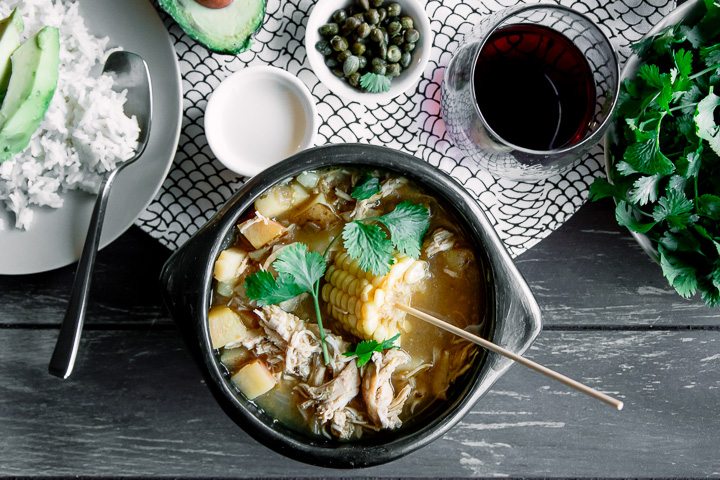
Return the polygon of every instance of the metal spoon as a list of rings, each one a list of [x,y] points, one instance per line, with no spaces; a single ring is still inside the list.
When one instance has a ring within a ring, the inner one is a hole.
[[[119,51],[109,55],[104,66],[103,73],[114,77],[114,91],[127,90],[127,100],[124,106],[124,111],[127,116],[136,116],[140,130],[136,152],[134,156],[106,174],[98,194],[91,218],[86,239],[75,276],[68,306],[60,330],[58,339],[49,366],[49,373],[61,378],[68,378],[73,369],[83,325],[95,261],[101,235],[103,222],[111,187],[118,173],[139,158],[147,146],[152,116],[152,93],[149,72],[145,61],[139,56],[131,52]]]

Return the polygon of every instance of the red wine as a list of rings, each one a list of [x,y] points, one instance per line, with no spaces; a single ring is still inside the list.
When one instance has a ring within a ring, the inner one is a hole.
[[[576,143],[584,138],[595,113],[595,86],[592,71],[584,55],[568,38],[556,31],[544,26],[528,24],[513,24],[499,29],[490,36],[480,52],[475,70],[474,85],[478,106],[487,124],[502,139],[514,145],[534,150],[553,150]]]

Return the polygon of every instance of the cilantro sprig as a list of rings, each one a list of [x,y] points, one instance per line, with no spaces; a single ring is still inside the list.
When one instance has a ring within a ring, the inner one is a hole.
[[[297,243],[284,248],[278,255],[272,266],[279,274],[275,278],[269,271],[262,271],[247,276],[245,283],[246,294],[248,298],[258,301],[259,306],[277,304],[307,292],[313,297],[325,365],[330,362],[319,304],[319,283],[325,272],[327,265],[322,255],[316,252],[309,252],[306,244]]]
[[[388,349],[397,348],[399,347],[393,343],[400,337],[400,333],[380,343],[374,340],[368,341],[363,341],[359,343],[352,349],[342,354],[345,356],[357,356],[357,366],[360,367],[364,366],[371,358],[373,352],[381,352]]]
[[[406,201],[397,205],[394,210],[382,216],[356,220],[345,225],[342,232],[342,237],[349,256],[354,259],[358,259],[361,268],[376,275],[386,275],[394,261],[393,254],[395,250],[402,255],[418,259],[420,252],[422,239],[429,226],[429,210],[425,206]],[[384,226],[390,234],[390,239],[387,234],[380,225]]]
[[[680,295],[688,297],[699,291],[708,306],[720,306],[720,127],[717,121],[720,114],[720,97],[716,93],[720,87],[720,4],[711,0],[704,0],[705,15],[693,25],[677,25],[668,28],[632,47],[643,62],[636,77],[628,79],[622,85],[615,120],[618,140],[609,151],[612,161],[611,182],[597,178],[591,187],[591,198],[615,197],[616,202],[616,218],[619,224],[633,231],[647,235],[657,248],[664,276]]]
[[[391,80],[388,76],[367,72],[360,78],[360,86],[367,91],[371,93],[379,93],[388,92],[391,87]]]

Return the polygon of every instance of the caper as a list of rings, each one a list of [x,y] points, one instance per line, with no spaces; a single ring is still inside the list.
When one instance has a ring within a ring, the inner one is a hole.
[[[347,40],[343,37],[336,35],[330,41],[331,46],[336,52],[340,52],[348,49],[348,44]]]
[[[419,39],[419,32],[415,29],[408,29],[405,33],[405,38],[406,42],[411,43],[416,43]]]
[[[410,52],[414,50],[416,46],[416,44],[411,42],[407,43],[404,43],[402,46],[402,50],[405,52]]]
[[[387,60],[392,63],[397,63],[400,59],[402,54],[398,46],[394,45],[392,45],[388,47],[387,52]]]
[[[387,67],[387,71],[386,75],[390,77],[395,77],[399,75],[401,70],[401,66],[397,63],[389,63]]]
[[[372,29],[368,23],[367,23],[362,22],[358,27],[355,32],[355,33],[359,38],[363,39],[369,36]]]
[[[390,38],[390,44],[399,46],[400,45],[404,43],[404,36],[402,35],[397,35],[395,36]]]
[[[384,0],[370,0],[370,2],[371,6],[377,8],[382,6],[384,2]]]
[[[400,16],[401,12],[401,6],[397,3],[392,3],[387,7],[388,15],[392,17],[396,16]]]
[[[352,86],[353,87],[357,87],[360,85],[360,81],[361,77],[360,73],[355,72],[347,77],[348,84]]]
[[[339,65],[337,60],[335,58],[331,57],[327,57],[325,60],[325,63],[327,67],[331,69],[335,68]]]
[[[410,52],[406,52],[401,55],[399,63],[404,69],[407,69],[410,65],[412,60],[412,56]]]
[[[343,70],[340,68],[333,68],[332,71],[332,73],[338,77],[343,78],[344,76]]]
[[[352,5],[350,5],[347,9],[347,14],[349,18],[359,12],[359,8],[354,4]]]
[[[380,8],[378,9],[379,19],[379,23],[381,23],[388,17],[388,13],[386,9],[384,8]]]
[[[329,43],[325,40],[320,40],[322,41],[318,41],[315,45],[316,50],[319,51],[322,55],[327,56],[332,54],[333,50]]]
[[[414,28],[414,23],[412,18],[408,16],[406,16],[401,18],[400,23],[401,21],[402,28],[406,30]]]
[[[366,68],[367,64],[367,59],[366,57],[362,55],[358,55],[359,63],[359,70],[362,70]]]
[[[365,11],[369,10],[370,6],[370,4],[369,0],[358,0],[358,3],[359,7]]]
[[[378,56],[384,59],[388,58],[387,57],[388,47],[387,43],[383,41],[379,45],[377,51]]]
[[[342,64],[350,56],[352,56],[352,52],[348,49],[338,53],[337,57],[336,57],[338,62]]]
[[[375,9],[371,9],[366,12],[365,13],[364,17],[366,22],[371,25],[375,25],[379,23],[379,14],[377,10]]]
[[[387,62],[383,59],[379,57],[374,57],[371,62],[371,65],[374,67],[379,65],[385,67],[387,64]]]
[[[384,34],[382,30],[379,28],[375,27],[371,29],[370,36],[371,40],[375,41],[376,42],[382,42],[384,38]]]
[[[338,34],[339,32],[339,27],[337,23],[329,23],[324,25],[319,28],[319,33],[324,36],[333,36]]]
[[[348,17],[347,12],[343,9],[339,9],[334,12],[332,16],[332,20],[336,23],[339,24],[345,21]]]
[[[363,20],[364,22],[364,13],[357,13],[354,15],[353,16],[362,22]]]
[[[402,27],[399,21],[393,21],[388,24],[387,29],[388,34],[392,37],[401,34],[401,31]]]
[[[387,70],[386,66],[384,65],[373,65],[372,70],[373,73],[380,75],[385,75]]]
[[[359,67],[359,60],[355,55],[350,55],[345,60],[343,64],[343,72],[346,77],[358,71]]]
[[[364,54],[366,50],[366,46],[364,44],[356,42],[355,44],[354,42],[350,48],[353,54],[356,55],[362,55]]]
[[[359,26],[361,22],[358,18],[354,17],[350,17],[345,20],[342,26],[340,32],[342,36],[348,36],[352,32]]]

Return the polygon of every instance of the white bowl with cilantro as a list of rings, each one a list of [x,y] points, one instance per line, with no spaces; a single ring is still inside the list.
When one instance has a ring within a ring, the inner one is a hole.
[[[615,118],[606,135],[606,168],[608,180],[596,179],[591,188],[591,198],[613,197],[616,202],[616,218],[619,224],[628,228],[644,250],[659,264],[670,285],[682,296],[688,298],[698,293],[709,307],[720,307],[720,128],[717,121],[720,107],[720,4],[696,0],[682,5],[662,21],[640,42],[633,47],[635,53],[628,61],[622,74],[623,80]]]
[[[402,10],[401,16],[408,16],[412,18],[415,28],[419,33],[419,39],[411,53],[411,64],[401,71],[400,75],[392,78],[372,74],[364,77],[363,83],[367,88],[351,86],[346,79],[336,76],[326,64],[326,57],[315,47],[318,42],[327,38],[320,34],[319,28],[332,21],[332,16],[338,9],[344,9],[357,4],[359,0],[318,0],[311,11],[306,27],[305,46],[310,67],[321,82],[329,91],[345,99],[365,104],[373,104],[387,102],[415,87],[422,76],[428,63],[433,41],[433,34],[428,17],[422,4],[417,0],[385,0],[384,8],[393,3],[399,4]],[[326,93],[315,91],[316,96],[324,97]]]

